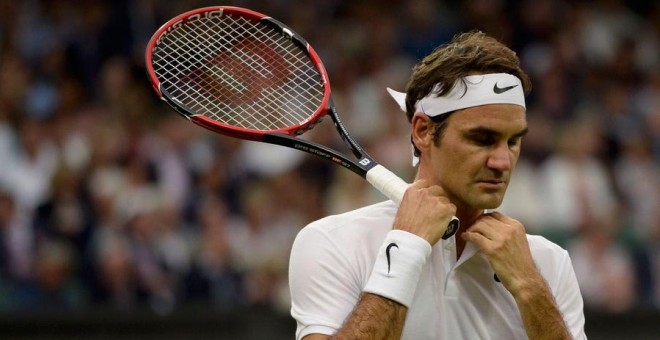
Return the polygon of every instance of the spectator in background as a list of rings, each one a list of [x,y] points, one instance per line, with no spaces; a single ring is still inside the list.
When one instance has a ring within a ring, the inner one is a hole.
[[[33,276],[32,268],[34,253],[34,240],[33,231],[29,219],[18,208],[11,194],[0,187],[0,286],[8,294],[3,294],[0,298],[0,307],[10,309],[16,309],[19,305],[14,293],[20,290],[27,285]]]
[[[579,234],[582,229],[592,226],[597,226],[605,221],[609,221],[618,217],[618,203],[605,164],[597,157],[603,147],[598,124],[594,117],[584,116],[560,125],[557,131],[557,144],[556,152],[552,155],[541,165],[540,173],[545,205],[542,233],[559,244],[565,244],[569,240]]]
[[[70,243],[60,240],[45,240],[39,244],[35,255],[34,268],[35,277],[32,283],[15,292],[21,309],[29,309],[60,312],[74,310],[80,310],[87,306],[89,293],[77,274],[78,269],[75,249]]]
[[[18,129],[18,143],[13,154],[3,165],[3,170],[0,176],[0,183],[11,192],[19,208],[31,216],[35,209],[47,199],[51,193],[51,180],[57,168],[58,159],[57,150],[47,137],[48,131],[44,121],[30,118],[21,119]]]
[[[53,176],[51,183],[52,193],[35,211],[32,218],[32,225],[34,230],[36,247],[40,248],[45,244],[55,243],[52,252],[59,254],[67,254],[61,258],[66,258],[66,266],[70,267],[68,274],[72,282],[81,287],[85,295],[89,294],[89,284],[93,278],[90,274],[93,268],[93,262],[88,253],[93,232],[95,219],[89,193],[83,182],[83,177],[77,172],[61,164]]]
[[[186,294],[185,281],[191,270],[191,265],[194,251],[196,247],[195,241],[196,235],[196,231],[183,219],[182,210],[171,204],[165,203],[155,211],[156,218],[155,225],[156,230],[153,242],[152,247],[164,270],[168,275],[170,279],[174,297],[177,303],[185,302]]]
[[[539,173],[540,166],[547,158],[550,152],[550,142],[553,135],[552,126],[546,117],[536,112],[528,112],[528,132],[522,147],[522,154],[516,166],[515,173],[510,182],[504,200],[498,210],[517,218],[526,226],[526,230],[531,234],[541,234],[545,231],[543,226],[546,210],[545,194],[542,180]]]
[[[660,165],[653,160],[648,136],[641,131],[629,134],[623,141],[620,155],[614,165],[613,173],[617,187],[621,194],[624,208],[623,222],[624,230],[622,230],[623,237],[628,243],[628,250],[636,265],[636,276],[638,284],[639,300],[640,304],[649,304],[653,299],[653,289],[654,281],[660,280],[660,277],[653,277],[652,261],[654,254],[653,249],[658,249],[660,242],[660,189]]]
[[[169,272],[156,248],[156,243],[159,231],[158,229],[159,217],[156,209],[144,208],[132,214],[126,225],[131,257],[136,280],[136,287],[138,291],[138,301],[148,303],[158,314],[166,314],[171,313],[176,304],[175,283],[172,273]]]
[[[633,100],[634,105],[642,120],[642,126],[644,126],[648,134],[648,147],[650,148],[651,156],[656,164],[660,164],[660,65],[655,70],[648,74],[647,79],[635,94]]]
[[[186,279],[186,289],[188,298],[197,300],[201,299],[210,302],[214,308],[225,311],[247,303],[242,286],[243,277],[235,267],[230,246],[229,231],[232,226],[233,218],[229,216],[222,200],[215,196],[209,194],[198,204],[197,219],[199,232],[195,244],[196,248],[192,255],[191,269]]]
[[[636,301],[636,293],[637,283],[634,263],[632,257],[618,241],[620,223],[618,219],[612,218],[585,225],[580,230],[577,236],[570,240],[567,249],[571,256],[580,288],[583,295],[586,307],[609,312],[621,312],[629,309]]]
[[[121,233],[114,230],[107,230],[103,233],[99,233],[96,237],[92,254],[94,262],[94,285],[91,286],[92,290],[92,301],[98,305],[110,306],[116,308],[124,310],[137,306],[138,292],[135,274],[133,268],[133,260],[129,242],[127,237]]]
[[[271,304],[276,307],[283,307],[288,310],[288,304],[280,305],[281,301],[288,301],[287,269],[290,247],[297,232],[300,221],[296,213],[289,207],[280,205],[282,198],[275,198],[277,193],[283,192],[272,188],[274,184],[272,180],[265,180],[261,182],[254,182],[245,187],[241,197],[241,205],[243,209],[241,216],[228,232],[230,241],[230,256],[235,267],[244,277],[244,287],[247,300],[249,304]]]

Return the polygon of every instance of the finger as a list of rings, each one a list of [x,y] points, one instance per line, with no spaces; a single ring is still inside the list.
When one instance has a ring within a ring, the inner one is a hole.
[[[460,236],[467,242],[469,242],[474,244],[479,248],[485,252],[489,249],[492,242],[492,241],[483,235],[476,232],[466,231]]]
[[[428,185],[427,181],[422,179],[413,182],[406,190],[404,194],[404,198],[406,196],[414,195],[413,193],[419,192],[421,190],[427,187]]]
[[[428,194],[432,196],[448,198],[446,192],[441,186],[437,185],[432,185],[428,180],[420,179],[413,182],[409,189],[411,188],[418,191],[424,191]]]
[[[429,185],[428,181],[424,179],[418,179],[413,182],[410,187],[417,188],[415,189],[420,189],[428,187]]]
[[[480,217],[475,224],[474,224],[467,230],[471,232],[480,234],[487,238],[491,240],[496,240],[501,238],[500,233],[498,229],[498,224],[496,220]]]
[[[497,211],[492,211],[494,212],[490,212],[488,215],[497,220],[507,224],[518,223],[518,221],[512,218],[508,217],[508,216]]]
[[[494,212],[490,214],[489,214],[493,220],[503,224],[512,228],[516,231],[526,233],[525,226],[517,220],[514,219],[506,215],[499,212]]]
[[[439,197],[444,198],[448,203],[448,196],[445,191],[442,187],[437,185],[434,185],[427,188],[429,194],[434,197]]]

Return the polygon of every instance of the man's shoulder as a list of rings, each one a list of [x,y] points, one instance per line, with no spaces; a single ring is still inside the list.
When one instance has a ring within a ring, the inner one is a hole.
[[[296,237],[292,249],[292,259],[309,261],[313,262],[321,258],[326,263],[341,261],[362,263],[365,269],[372,264],[373,257],[383,240],[391,229],[393,220],[396,213],[397,207],[392,201],[386,201],[336,215],[331,215],[315,221],[302,228]]]
[[[391,228],[392,223],[398,207],[391,201],[385,201],[338,214],[330,215],[310,223],[302,230],[315,231],[330,234],[339,234],[347,232],[353,235],[359,234],[365,232],[371,233],[381,231],[386,234]]]
[[[532,235],[528,234],[527,237],[529,246],[532,253],[534,257],[537,261],[541,260],[546,261],[561,261],[565,260],[568,256],[568,252],[564,248],[542,236],[538,235]]]
[[[527,233],[527,237],[530,248],[535,249],[554,252],[565,252],[566,250],[557,244],[540,235],[528,234]]]

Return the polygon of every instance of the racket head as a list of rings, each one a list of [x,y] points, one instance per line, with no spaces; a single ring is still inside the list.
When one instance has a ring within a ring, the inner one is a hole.
[[[203,7],[181,14],[168,21],[155,32],[147,46],[145,56],[148,76],[156,93],[181,115],[201,126],[216,132],[233,137],[251,140],[262,140],[265,134],[280,133],[290,135],[298,135],[313,127],[318,120],[328,112],[330,98],[330,86],[325,68],[316,52],[306,41],[287,26],[263,14],[243,8],[228,6]]]

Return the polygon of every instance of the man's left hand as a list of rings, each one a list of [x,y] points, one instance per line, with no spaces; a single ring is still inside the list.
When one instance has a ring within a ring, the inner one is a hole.
[[[462,234],[463,239],[476,245],[487,257],[495,273],[507,290],[515,297],[524,291],[531,278],[538,278],[540,274],[533,260],[529,247],[524,226],[519,222],[499,212],[492,212],[479,217],[476,222]]]

